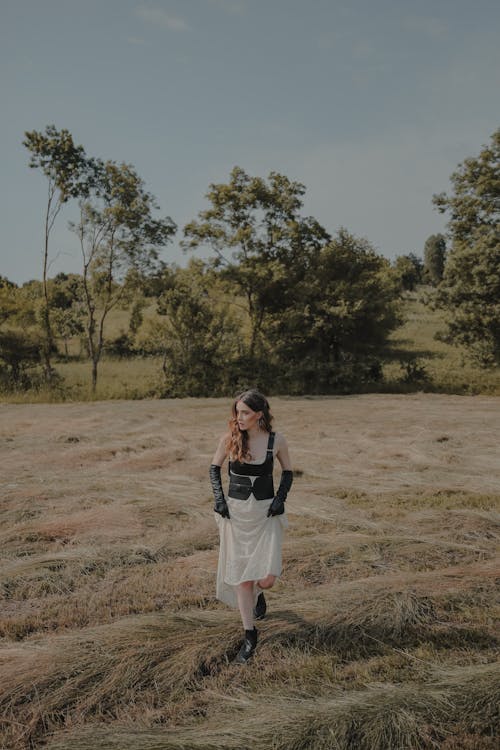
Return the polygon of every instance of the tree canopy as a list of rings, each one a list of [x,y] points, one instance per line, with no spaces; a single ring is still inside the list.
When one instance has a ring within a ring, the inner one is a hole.
[[[423,262],[418,256],[413,253],[406,255],[397,256],[394,262],[394,270],[396,275],[399,280],[402,289],[410,291],[414,290],[418,284],[422,283],[423,273]]]
[[[446,240],[443,234],[436,234],[428,237],[424,246],[424,278],[429,283],[436,286],[442,281],[444,271],[446,255]]]
[[[146,190],[143,181],[131,165],[86,156],[83,146],[75,144],[69,131],[50,125],[42,132],[36,131],[26,132],[23,144],[30,152],[30,167],[40,169],[48,180],[48,194],[45,214],[43,268],[43,291],[42,322],[44,337],[41,348],[45,365],[46,379],[50,383],[52,376],[51,356],[55,348],[54,329],[65,339],[85,328],[89,355],[92,361],[92,386],[95,391],[98,365],[105,342],[104,325],[109,312],[119,301],[128,287],[124,282],[129,272],[133,270],[140,275],[151,269],[157,261],[159,249],[169,242],[177,227],[170,217],[159,218],[154,214],[158,208],[154,196]],[[69,225],[79,238],[82,258],[81,282],[73,285],[72,293],[78,297],[80,309],[74,309],[72,300],[67,300],[61,284],[49,284],[47,273],[49,262],[49,236],[61,207],[71,199],[79,200],[80,220]]]
[[[75,145],[71,133],[65,129],[59,130],[53,125],[47,125],[44,132],[34,130],[25,133],[23,144],[30,153],[29,168],[40,169],[48,181],[48,188],[45,212],[43,243],[43,284],[44,302],[41,312],[41,319],[44,335],[41,349],[43,357],[46,382],[50,384],[53,380],[53,370],[51,362],[52,353],[55,348],[51,317],[51,306],[48,289],[49,247],[50,236],[55,222],[64,204],[72,198],[79,198],[87,194],[93,182],[94,160],[88,159],[82,145]]]
[[[260,177],[251,177],[239,167],[234,167],[227,184],[211,184],[207,196],[212,207],[199,213],[199,220],[194,220],[185,226],[183,247],[190,250],[204,244],[209,246],[216,252],[211,264],[220,270],[220,275],[242,295],[250,321],[249,358],[253,359],[267,315],[286,306],[289,292],[304,274],[311,263],[311,259],[329,239],[328,233],[314,218],[301,218],[302,199],[305,189],[303,185],[275,172],[270,173],[267,181]]]
[[[452,242],[436,302],[448,312],[447,338],[450,342],[467,347],[472,357],[483,365],[500,365],[500,128],[492,136],[490,144],[483,147],[477,157],[466,158],[451,176],[453,192],[436,195],[433,200],[440,211],[449,215],[448,229]]]
[[[321,393],[348,389],[381,379],[381,368],[377,358],[390,332],[398,324],[399,293],[398,280],[386,259],[376,253],[368,241],[354,236],[345,229],[340,229],[335,237],[320,250],[301,282],[290,291],[288,308],[274,315],[268,330],[269,344],[275,360],[278,381],[286,388],[296,392]]]
[[[398,283],[388,261],[379,256],[366,240],[358,239],[342,228],[334,240],[314,218],[300,216],[304,186],[272,171],[267,180],[247,175],[240,167],[232,170],[228,184],[212,184],[207,195],[212,206],[184,228],[184,248],[189,249],[205,244],[216,250],[211,267],[233,292],[235,306],[242,305],[249,319],[248,343],[244,368],[268,390],[280,389],[285,392],[331,392],[380,377],[380,366],[376,360],[377,350],[384,345],[388,334],[397,324]]]
[[[397,270],[366,241],[341,228],[334,237],[313,217],[303,215],[305,185],[273,170],[266,178],[248,175],[241,167],[234,167],[226,183],[211,183],[207,195],[209,205],[184,227],[183,248],[187,251],[209,246],[214,255],[207,261],[193,260],[182,270],[159,259],[159,252],[172,238],[177,228],[172,218],[158,216],[158,204],[132,165],[87,156],[82,146],[76,146],[69,132],[49,125],[43,133],[26,133],[25,143],[31,154],[31,166],[41,169],[49,181],[49,197],[46,209],[43,282],[34,282],[22,292],[35,319],[40,315],[45,332],[44,357],[63,356],[59,347],[64,344],[64,357],[75,356],[74,338],[90,359],[92,390],[96,389],[99,363],[104,352],[112,356],[154,355],[161,356],[163,379],[158,392],[167,396],[222,395],[255,383],[269,392],[324,393],[352,390],[381,378],[381,356],[390,332],[399,322],[398,306],[403,276],[411,284],[419,268],[413,255]],[[71,199],[78,202],[79,218],[68,225],[78,238],[81,252],[81,273],[47,278],[49,233],[61,207]],[[109,340],[106,333],[111,310],[129,308],[128,328]],[[1,315],[6,319],[12,315],[11,297],[3,281],[0,285]],[[6,342],[6,352],[15,337]]]
[[[125,281],[131,269],[141,273],[153,269],[158,257],[159,249],[169,242],[177,227],[170,217],[157,218],[154,213],[158,208],[154,196],[145,190],[144,182],[131,165],[109,161],[96,160],[93,165],[94,181],[88,195],[80,200],[80,220],[70,225],[79,238],[82,258],[82,299],[85,312],[85,329],[89,353],[92,361],[92,389],[96,388],[98,366],[105,342],[104,327],[108,314],[120,301],[127,287]]]

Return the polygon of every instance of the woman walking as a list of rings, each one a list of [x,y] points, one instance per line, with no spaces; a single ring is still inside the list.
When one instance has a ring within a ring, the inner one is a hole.
[[[215,500],[214,510],[219,528],[220,542],[216,597],[230,606],[239,608],[244,630],[244,639],[235,662],[245,664],[255,650],[257,642],[257,631],[254,624],[254,619],[264,619],[267,607],[263,591],[272,587],[282,569],[281,553],[283,530],[287,525],[284,504],[292,484],[293,476],[287,443],[283,435],[272,431],[272,418],[268,401],[259,391],[252,389],[237,396],[233,402],[229,430],[220,440],[210,467],[210,477]],[[229,457],[229,487],[227,499],[224,494],[221,478],[221,465]],[[274,493],[273,468],[275,456],[283,469],[278,491]]]

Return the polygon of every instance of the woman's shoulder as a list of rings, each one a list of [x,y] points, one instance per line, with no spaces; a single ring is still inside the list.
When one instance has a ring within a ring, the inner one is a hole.
[[[274,432],[274,446],[278,452],[281,446],[282,447],[286,445],[287,443],[286,439],[283,433],[279,432]]]
[[[226,458],[228,451],[227,433],[226,435],[222,435],[219,439],[212,463],[213,462],[218,465],[222,465]]]

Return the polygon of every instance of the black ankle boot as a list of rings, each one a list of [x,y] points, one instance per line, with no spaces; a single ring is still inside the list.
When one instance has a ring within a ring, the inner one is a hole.
[[[257,643],[257,631],[254,626],[253,630],[245,630],[245,637],[242,645],[234,661],[239,664],[245,664],[252,655],[255,650]]]
[[[253,611],[254,617],[255,619],[260,620],[264,619],[266,613],[267,607],[266,601],[263,592],[261,592],[257,599],[256,605]]]

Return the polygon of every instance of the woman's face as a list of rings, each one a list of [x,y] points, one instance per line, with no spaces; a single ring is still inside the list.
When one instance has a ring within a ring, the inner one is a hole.
[[[236,417],[239,428],[242,431],[248,431],[257,426],[259,420],[262,415],[262,411],[256,412],[251,409],[244,401],[238,401],[236,405]]]

